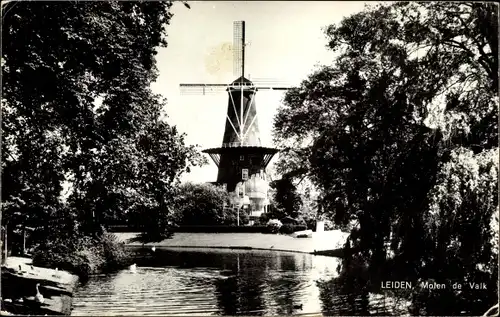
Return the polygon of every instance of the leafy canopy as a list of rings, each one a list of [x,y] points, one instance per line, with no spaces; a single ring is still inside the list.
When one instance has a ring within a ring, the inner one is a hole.
[[[478,313],[489,305],[488,299],[495,294],[497,272],[491,246],[492,235],[490,221],[498,209],[497,185],[498,129],[498,9],[494,4],[484,3],[399,2],[388,5],[372,6],[327,28],[328,46],[337,56],[334,63],[316,70],[298,87],[287,92],[283,105],[275,118],[275,141],[286,149],[284,158],[278,165],[282,173],[308,177],[319,189],[324,213],[341,226],[354,225],[347,243],[356,251],[355,256],[368,263],[373,277],[383,273],[406,279],[433,278],[443,281],[463,280],[489,283],[489,290],[482,300],[466,307],[472,297],[478,298],[478,294],[452,294],[450,304],[422,307],[424,301],[415,300],[413,309],[420,314],[447,314],[464,311]],[[396,270],[385,269],[391,263]]]
[[[176,215],[176,224],[181,225],[202,225],[206,226],[215,225],[232,225],[236,224],[236,214],[223,207],[229,203],[229,197],[227,192],[224,188],[210,184],[201,184],[185,183],[180,186],[177,193],[175,201]]]
[[[189,171],[189,166],[205,162],[194,147],[185,145],[184,136],[162,118],[165,101],[151,92],[150,85],[157,77],[156,61],[157,47],[167,45],[165,30],[172,16],[170,1],[152,2],[53,2],[8,2],[3,9],[2,74],[4,86],[2,104],[2,176],[4,217],[13,222],[47,227],[51,224],[57,223],[79,228],[85,232],[96,232],[99,227],[124,218],[126,213],[134,211],[156,216],[158,230],[166,230],[167,223],[162,223],[169,213],[168,205],[172,200],[172,187],[183,172]],[[64,184],[67,192],[61,195]]]

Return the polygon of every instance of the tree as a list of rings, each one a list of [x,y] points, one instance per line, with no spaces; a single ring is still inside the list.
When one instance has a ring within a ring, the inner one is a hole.
[[[289,216],[296,219],[299,215],[299,211],[303,205],[301,197],[291,179],[287,177],[281,179],[271,182],[270,185],[274,190],[273,197],[274,206],[275,210],[275,216],[280,219],[286,216]]]
[[[330,47],[338,56],[334,64],[320,68],[298,87],[287,92],[284,102],[275,119],[275,136],[277,143],[292,150],[291,159],[299,164],[288,164],[287,172],[299,172],[306,175],[320,188],[324,211],[338,225],[357,223],[347,242],[357,252],[356,256],[368,263],[373,277],[385,271],[408,279],[433,278],[450,281],[467,277],[467,281],[497,281],[496,261],[492,261],[490,220],[497,207],[497,184],[492,177],[496,172],[495,156],[498,150],[497,116],[498,96],[498,36],[491,30],[498,30],[498,10],[492,3],[419,3],[399,2],[369,8],[325,29]],[[497,285],[493,282],[484,297],[473,305],[467,301],[474,295],[452,294],[448,305],[428,306],[423,313],[438,314],[465,311],[477,313],[487,307]],[[458,260],[452,271],[448,270],[451,259]],[[390,262],[396,270],[383,269]],[[415,301],[414,310],[421,309]]]
[[[166,210],[173,198],[171,189],[181,173],[188,170],[190,165],[200,164],[204,161],[195,148],[186,146],[182,136],[176,129],[160,118],[165,102],[151,92],[149,86],[157,77],[155,57],[158,46],[166,46],[165,29],[170,20],[172,2],[53,2],[9,2],[3,9],[2,74],[4,86],[2,104],[2,185],[2,205],[4,215],[13,219],[16,214],[48,227],[51,222],[46,219],[72,224],[76,219],[80,230],[86,233],[98,232],[100,227],[110,219],[123,217],[125,212],[135,210],[156,215]],[[72,182],[72,190],[66,201],[59,196],[64,181]]]
[[[229,224],[236,224],[236,215],[232,212],[227,212],[223,207],[228,203],[229,199],[228,193],[224,188],[209,184],[201,184],[185,183],[179,187],[175,202],[177,225],[203,225],[207,226]]]

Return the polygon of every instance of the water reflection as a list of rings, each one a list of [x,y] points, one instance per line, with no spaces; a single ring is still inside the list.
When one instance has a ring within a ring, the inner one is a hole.
[[[102,275],[93,277],[75,293],[73,315],[242,315],[289,315],[301,313],[315,313],[322,312],[327,315],[374,314],[373,308],[380,303],[369,294],[359,294],[342,285],[331,282],[316,283],[317,280],[334,281],[337,276],[336,268],[339,263],[338,258],[314,256],[307,254],[285,253],[265,251],[197,250],[164,250],[157,248],[156,253],[146,249],[138,250],[136,255],[137,273],[133,273],[126,270],[110,275]]]
[[[408,312],[409,302],[401,297],[397,299],[379,294],[370,293],[354,280],[339,277],[326,281],[320,281],[317,283],[320,290],[320,296],[322,307],[322,314],[330,316],[385,316],[389,315],[408,316]]]

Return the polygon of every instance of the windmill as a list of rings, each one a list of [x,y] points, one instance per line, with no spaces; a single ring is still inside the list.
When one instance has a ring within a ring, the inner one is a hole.
[[[218,172],[216,184],[224,185],[230,194],[233,207],[242,207],[250,209],[250,220],[257,218],[267,210],[268,200],[268,178],[266,172],[266,168],[273,157],[278,151],[274,148],[262,146],[260,137],[255,100],[257,90],[286,90],[290,88],[275,81],[269,81],[253,82],[244,77],[245,63],[245,21],[236,21],[233,25],[233,67],[234,75],[239,77],[230,84],[208,84],[204,83],[180,84],[181,94],[204,94],[226,91],[228,95],[228,105],[222,147],[207,149],[202,152],[209,154],[218,168]]]

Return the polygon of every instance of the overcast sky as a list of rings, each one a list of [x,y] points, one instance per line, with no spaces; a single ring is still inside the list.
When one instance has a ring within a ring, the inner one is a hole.
[[[160,77],[153,86],[154,91],[161,94],[168,99],[167,113],[169,123],[177,126],[180,131],[187,134],[186,140],[188,144],[199,144],[203,149],[221,146],[226,116],[228,96],[225,92],[215,95],[180,95],[179,83],[229,83],[234,80],[232,56],[230,52],[224,50],[224,44],[232,44],[233,34],[233,21],[246,20],[246,55],[245,77],[252,79],[266,78],[282,80],[297,85],[320,64],[330,64],[333,58],[332,52],[327,50],[323,28],[363,9],[365,2],[303,1],[286,2],[258,1],[190,1],[191,10],[178,3],[173,6],[174,15],[167,29],[169,47],[160,49],[157,59]],[[273,91],[259,91],[256,96],[257,111],[263,145],[272,145],[272,121],[283,96],[283,92]],[[210,164],[202,168],[196,168],[183,179],[198,182],[216,181],[217,168],[210,159]],[[218,71],[213,67],[215,58],[220,62]]]

